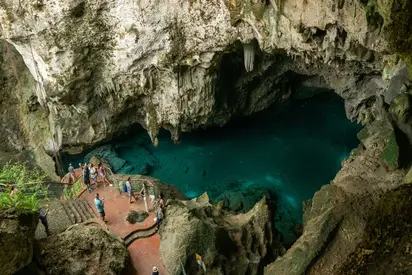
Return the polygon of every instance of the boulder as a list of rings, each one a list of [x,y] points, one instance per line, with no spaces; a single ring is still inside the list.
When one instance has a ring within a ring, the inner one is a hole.
[[[127,215],[126,219],[129,223],[133,224],[137,222],[143,222],[149,215],[146,211],[140,210],[136,211],[133,210]]]
[[[400,157],[399,147],[395,130],[391,123],[387,119],[383,119],[374,121],[363,128],[357,135],[362,144],[367,150],[370,154],[382,159],[391,169],[395,169],[399,167],[399,155]]]
[[[219,196],[215,201],[223,201],[223,207],[230,211],[239,212],[246,212],[252,209],[254,206],[263,196],[272,197],[269,190],[265,188],[258,185],[252,185],[247,187],[243,189],[242,182],[237,182],[239,183],[229,185],[229,188],[232,186],[236,186],[234,188],[228,189]]]
[[[258,202],[253,209],[246,213],[232,215],[210,204],[207,194],[189,201],[174,200],[169,202],[165,211],[165,218],[160,233],[160,252],[169,275],[181,274],[182,264],[187,274],[201,274],[196,261],[196,254],[201,256],[208,274],[256,274],[266,260],[276,254],[281,247],[274,237],[270,219],[271,215],[265,199]]]
[[[106,145],[97,148],[89,153],[85,156],[85,161],[88,162],[95,156],[99,158],[105,159],[110,165],[114,173],[120,170],[126,164],[126,160],[119,158],[117,153],[113,147],[112,145]]]
[[[7,213],[1,212],[0,217],[0,274],[5,275],[14,274],[32,261],[35,230],[38,222],[38,217],[37,213],[33,214],[27,214]]]
[[[80,224],[71,227],[64,232],[52,236],[46,239],[38,241],[38,250],[36,257],[40,267],[48,274],[117,274],[121,274],[126,270],[130,256],[128,251],[123,241],[119,238],[99,227],[91,226],[87,226]]]

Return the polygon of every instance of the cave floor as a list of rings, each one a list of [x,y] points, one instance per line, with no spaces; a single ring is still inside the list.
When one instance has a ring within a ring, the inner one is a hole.
[[[137,229],[144,229],[153,225],[155,215],[151,210],[149,213],[149,217],[146,218],[144,222],[140,223],[131,224],[126,221],[127,214],[132,210],[145,210],[144,202],[142,199],[138,200],[133,203],[129,203],[127,195],[123,194],[119,194],[115,187],[104,187],[102,184],[100,187],[93,189],[92,193],[84,192],[80,197],[80,198],[88,201],[96,215],[98,214],[94,206],[94,198],[97,191],[101,197],[104,197],[106,218],[108,227],[111,232],[116,235],[123,238],[131,232]],[[158,234],[153,235],[155,236],[134,241],[128,248],[131,256],[131,260],[133,268],[128,274],[151,274],[153,266],[158,267],[160,274],[166,274],[165,267],[160,256],[159,248],[160,246],[160,239]]]

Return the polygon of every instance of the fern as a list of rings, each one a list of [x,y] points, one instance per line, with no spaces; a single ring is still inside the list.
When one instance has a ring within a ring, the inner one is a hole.
[[[9,162],[0,169],[0,211],[8,209],[13,209],[19,212],[27,213],[39,211],[39,200],[43,199],[47,200],[48,194],[48,187],[42,184],[42,181],[46,178],[43,172],[37,169],[29,170],[25,162],[17,162],[15,163]],[[13,197],[10,196],[12,184],[19,192],[14,193]]]

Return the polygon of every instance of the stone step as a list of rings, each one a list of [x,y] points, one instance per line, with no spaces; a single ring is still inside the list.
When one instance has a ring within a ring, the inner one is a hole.
[[[73,200],[72,203],[73,208],[76,210],[80,218],[80,222],[84,222],[84,221],[88,220],[88,218],[84,212],[81,206],[80,205],[80,200]]]
[[[85,200],[83,201],[83,205],[84,207],[86,212],[87,212],[91,219],[92,218],[96,218],[96,214],[95,213],[92,209],[89,203]]]
[[[74,206],[72,202],[73,202],[72,200],[68,200],[67,202],[66,200],[68,208],[73,215],[75,219],[75,223],[81,223],[82,221],[82,219],[80,215]]]
[[[71,222],[71,224],[80,223],[97,217],[86,200],[78,199],[74,200],[70,200],[61,202],[65,211]]]
[[[61,204],[65,211],[71,223],[71,224],[75,224],[76,223],[76,219],[74,214],[69,206],[68,202],[66,201],[62,201]]]

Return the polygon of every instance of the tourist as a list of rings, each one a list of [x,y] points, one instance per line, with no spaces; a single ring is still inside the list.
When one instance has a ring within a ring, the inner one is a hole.
[[[104,222],[106,222],[105,218],[104,203],[104,198],[100,199],[99,197],[99,193],[96,193],[94,201],[96,208],[101,218]]]
[[[129,203],[132,203],[132,192],[131,179],[129,176],[127,180],[125,183],[126,189],[129,199]]]
[[[45,212],[41,207],[39,210],[39,218],[45,229],[47,236],[50,236],[51,234],[49,230],[47,218],[47,212]]]
[[[89,168],[86,163],[85,163],[83,167],[83,177],[84,183],[86,186],[89,193],[91,192],[90,183],[90,172]]]
[[[105,170],[101,162],[100,164],[99,162],[98,167],[98,172],[100,177],[102,178],[102,181],[106,187],[107,186],[109,185],[112,186],[114,185],[110,183],[106,177]]]
[[[157,267],[155,266],[154,265],[152,275],[159,275],[159,272]]]
[[[158,206],[163,209],[164,207],[163,193],[160,193],[159,198]]]
[[[70,163],[68,169],[69,175],[73,183],[75,182],[76,175],[75,174],[75,170],[73,166],[72,167],[72,163]]]
[[[96,184],[97,187],[97,175],[98,177],[97,171],[93,164],[90,164],[90,176],[92,180],[91,184]]]
[[[14,198],[15,195],[21,192],[13,186],[11,186],[10,198]]]
[[[163,220],[163,211],[161,207],[159,207],[157,213],[156,219],[157,229],[159,229],[161,224]]]

